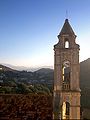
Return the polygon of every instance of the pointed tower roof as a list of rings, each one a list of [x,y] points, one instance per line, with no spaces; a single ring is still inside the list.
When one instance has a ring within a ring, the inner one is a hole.
[[[71,26],[68,21],[68,19],[66,19],[64,24],[62,28],[60,34],[59,32],[59,36],[62,35],[69,34],[70,35],[74,35],[75,37],[75,34]]]

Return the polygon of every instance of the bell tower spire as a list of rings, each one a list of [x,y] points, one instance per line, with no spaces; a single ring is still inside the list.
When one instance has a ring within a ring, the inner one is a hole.
[[[69,23],[68,19],[65,19],[65,22],[59,34],[60,35],[70,35],[75,36],[75,34],[70,24]]]
[[[68,19],[66,19],[62,28],[58,36],[59,42],[55,45],[54,46],[54,88],[53,92],[54,98],[53,104],[54,108],[53,107],[54,111],[53,118],[56,119],[80,119],[80,95],[79,78],[80,71],[79,62],[79,46],[80,45],[76,44],[76,36],[70,24],[69,23]]]

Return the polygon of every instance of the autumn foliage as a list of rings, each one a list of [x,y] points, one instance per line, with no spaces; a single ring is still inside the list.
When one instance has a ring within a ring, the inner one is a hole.
[[[0,97],[0,120],[52,120],[52,96],[46,95],[28,94],[29,95],[19,94],[1,94]]]

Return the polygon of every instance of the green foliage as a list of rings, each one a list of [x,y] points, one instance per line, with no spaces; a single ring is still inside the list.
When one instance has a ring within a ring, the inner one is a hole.
[[[16,91],[16,93],[21,94],[25,94],[30,93],[30,89],[27,87],[28,86],[23,83],[19,83],[21,84],[17,84]]]
[[[50,90],[45,86],[38,84],[34,84],[36,85],[30,85],[29,88],[32,92],[32,93],[41,94],[46,94],[51,95]]]
[[[51,95],[50,90],[48,89],[49,88],[43,85],[37,84],[39,85],[35,85],[34,88],[36,89],[36,93],[39,94],[46,94]]]
[[[44,85],[36,84],[38,85],[27,85],[23,83],[18,83],[13,86],[14,87],[8,86],[4,86],[0,87],[0,93],[4,93],[8,94],[6,93],[10,94],[8,93],[17,94],[27,94],[31,93],[38,94],[44,94],[51,95],[49,88]],[[13,83],[13,82],[12,81],[12,83]]]
[[[5,87],[7,86],[3,87],[0,87],[0,93],[7,93],[5,94],[11,93],[11,87],[7,87],[9,86]]]

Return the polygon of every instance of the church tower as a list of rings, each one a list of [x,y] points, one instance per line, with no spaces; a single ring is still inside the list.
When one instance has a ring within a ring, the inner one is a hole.
[[[59,42],[55,45],[54,46],[54,82],[53,99],[53,119],[80,119],[80,95],[79,78],[80,71],[79,60],[79,46],[80,45],[76,44],[76,36],[72,28],[69,23],[68,19],[66,19],[64,24],[61,30],[61,31],[58,36]]]

